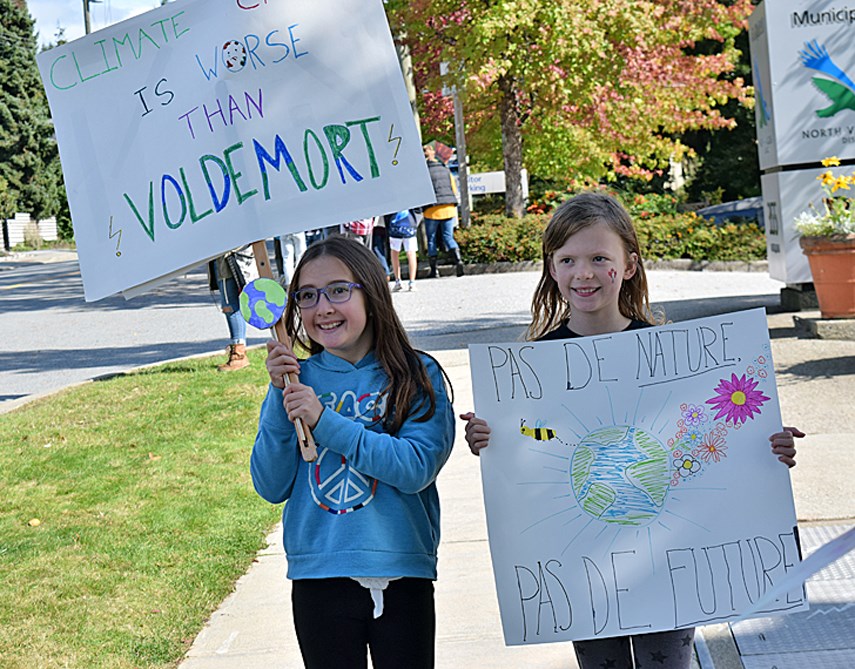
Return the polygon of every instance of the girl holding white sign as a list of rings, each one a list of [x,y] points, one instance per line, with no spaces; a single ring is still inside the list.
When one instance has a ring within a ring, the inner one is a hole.
[[[627,210],[613,197],[600,192],[586,192],[576,196],[557,209],[543,234],[543,273],[532,300],[532,322],[526,335],[529,340],[556,340],[634,330],[658,324],[650,309],[647,282],[636,233]],[[580,669],[597,669],[604,667],[658,666],[667,669],[687,669],[691,662],[694,628],[573,642]],[[473,454],[477,455],[489,444],[490,426],[470,411],[459,416],[466,421],[466,439]],[[772,452],[789,468],[795,465],[794,437],[805,436],[799,429],[788,427],[770,437]]]
[[[252,482],[261,497],[275,504],[288,500],[282,515],[296,633],[306,668],[365,668],[369,648],[375,669],[408,667],[429,669],[434,666],[435,615],[433,593],[439,537],[439,504],[435,479],[450,454],[454,437],[454,417],[443,370],[434,359],[413,349],[394,310],[384,271],[370,250],[350,239],[331,237],[308,248],[295,272],[284,317],[289,337],[311,354],[300,362],[287,344],[269,341],[267,364],[271,385],[263,405],[251,461]],[[312,430],[318,449],[318,459],[308,464],[300,456],[293,421],[300,419]],[[285,387],[285,374],[299,375],[299,381]]]

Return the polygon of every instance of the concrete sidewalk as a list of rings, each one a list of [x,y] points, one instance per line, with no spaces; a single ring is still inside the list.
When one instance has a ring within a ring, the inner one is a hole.
[[[762,272],[699,272],[658,269],[648,272],[652,301],[664,307],[669,319],[678,321],[755,307],[766,307],[784,423],[797,426],[810,435],[800,443],[799,462],[792,475],[803,548],[807,553],[855,523],[855,495],[850,452],[855,435],[855,341],[800,338],[792,314],[780,313],[778,292],[783,285]],[[460,433],[452,457],[439,478],[443,529],[436,597],[438,618],[437,669],[526,667],[571,669],[576,666],[569,643],[507,648],[503,643],[488,548],[478,459],[470,455]],[[702,669],[850,669],[855,666],[855,558],[849,556],[816,575],[807,585],[812,607],[807,613],[702,628],[695,645]],[[540,273],[525,271],[512,274],[479,275],[418,282],[416,293],[394,293],[396,309],[418,348],[432,352],[448,371],[454,385],[458,412],[473,407],[466,344],[519,340],[529,319],[529,302]],[[289,669],[302,666],[291,619],[289,582],[284,578],[285,562],[277,529],[268,537],[270,542],[198,636],[181,665],[182,669]],[[142,302],[99,304],[122,334],[141,312],[168,312],[173,321],[179,311],[192,313],[199,346],[221,337],[222,316],[210,307],[210,333],[199,327],[200,314],[172,295],[187,290],[184,284],[164,287],[165,293],[154,306],[144,307]],[[74,259],[74,252],[60,251],[0,256],[0,271]],[[62,302],[62,310],[82,312],[91,333],[94,309]],[[45,374],[55,376],[61,365],[44,370],[24,370],[46,388]],[[33,288],[8,286],[7,297],[21,292],[30,297]],[[152,354],[171,356],[162,343],[152,349]],[[16,312],[16,329],[26,329],[26,321]],[[819,318],[818,312],[800,312],[799,319]],[[91,364],[83,368],[91,377],[98,369]],[[104,348],[108,332],[99,330]],[[39,350],[38,341],[27,345]]]
[[[799,465],[792,471],[797,510],[806,553],[851,525],[855,516],[855,489],[848,464],[850,445],[855,437],[855,420],[849,410],[855,387],[855,343],[797,339],[790,314],[772,314],[769,323],[784,421],[800,427],[811,435],[800,443]],[[454,453],[439,478],[443,530],[436,595],[437,609],[437,669],[574,668],[576,664],[570,644],[562,643],[522,647],[504,647],[488,547],[478,459],[470,455],[459,430]],[[795,669],[855,667],[855,631],[851,607],[855,606],[855,561],[851,557],[819,575],[820,587],[808,586],[813,605],[811,612],[742,623],[732,628],[726,624],[703,627],[696,640],[697,662],[701,668]],[[194,642],[180,669],[289,669],[302,666],[291,619],[289,582],[284,578],[285,562],[278,528],[269,536],[269,544]],[[462,412],[473,406],[467,350],[449,347],[455,336],[438,334],[423,336],[425,346],[441,361],[455,386],[455,407]],[[467,335],[485,341],[514,340],[523,327],[513,325]],[[809,638],[799,645],[796,630],[810,628]]]
[[[61,262],[72,260],[77,260],[77,254],[76,250],[70,249],[46,249],[44,250],[36,250],[13,252],[0,251],[0,271],[10,270],[38,264]]]

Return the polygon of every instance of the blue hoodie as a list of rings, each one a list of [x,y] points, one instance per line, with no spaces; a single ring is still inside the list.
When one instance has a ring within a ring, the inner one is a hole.
[[[440,534],[439,503],[435,479],[450,454],[454,438],[454,415],[438,363],[422,355],[436,396],[436,411],[430,420],[417,423],[411,413],[396,435],[386,434],[382,423],[387,397],[379,395],[387,382],[386,374],[373,352],[355,364],[323,351],[301,363],[300,382],[313,387],[325,409],[312,432],[318,448],[318,459],[312,463],[304,462],[298,451],[295,430],[282,405],[282,391],[271,385],[262,406],[257,435],[250,462],[252,481],[259,495],[273,504],[287,501],[283,510],[284,542],[290,579],[309,579],[343,577],[411,577],[436,579],[437,550]]]

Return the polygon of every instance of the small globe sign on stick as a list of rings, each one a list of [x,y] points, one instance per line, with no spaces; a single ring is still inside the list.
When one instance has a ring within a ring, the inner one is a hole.
[[[287,298],[285,290],[279,283],[272,279],[261,277],[247,283],[241,292],[239,300],[241,313],[244,319],[251,325],[259,329],[270,329],[280,320],[285,309]]]
[[[240,311],[244,319],[251,325],[259,329],[272,329],[273,338],[290,344],[284,324],[280,323],[287,301],[287,293],[277,281],[268,277],[261,277],[251,281],[245,285],[239,297]],[[316,445],[310,432],[299,418],[294,422],[302,455],[307,462],[313,462],[317,457]],[[253,248],[257,263],[261,260],[259,269],[269,270],[266,252],[263,243],[255,243]],[[287,386],[292,382],[290,375],[285,375],[284,381]]]

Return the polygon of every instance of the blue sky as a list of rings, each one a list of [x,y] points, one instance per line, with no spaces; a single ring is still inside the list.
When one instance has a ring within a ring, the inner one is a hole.
[[[44,44],[54,40],[58,23],[65,29],[65,38],[70,41],[84,35],[83,0],[28,0],[27,4],[30,14],[36,21],[36,29],[39,34],[39,44]],[[90,18],[93,32],[130,17],[160,6],[160,0],[105,0],[98,2],[90,1]]]

